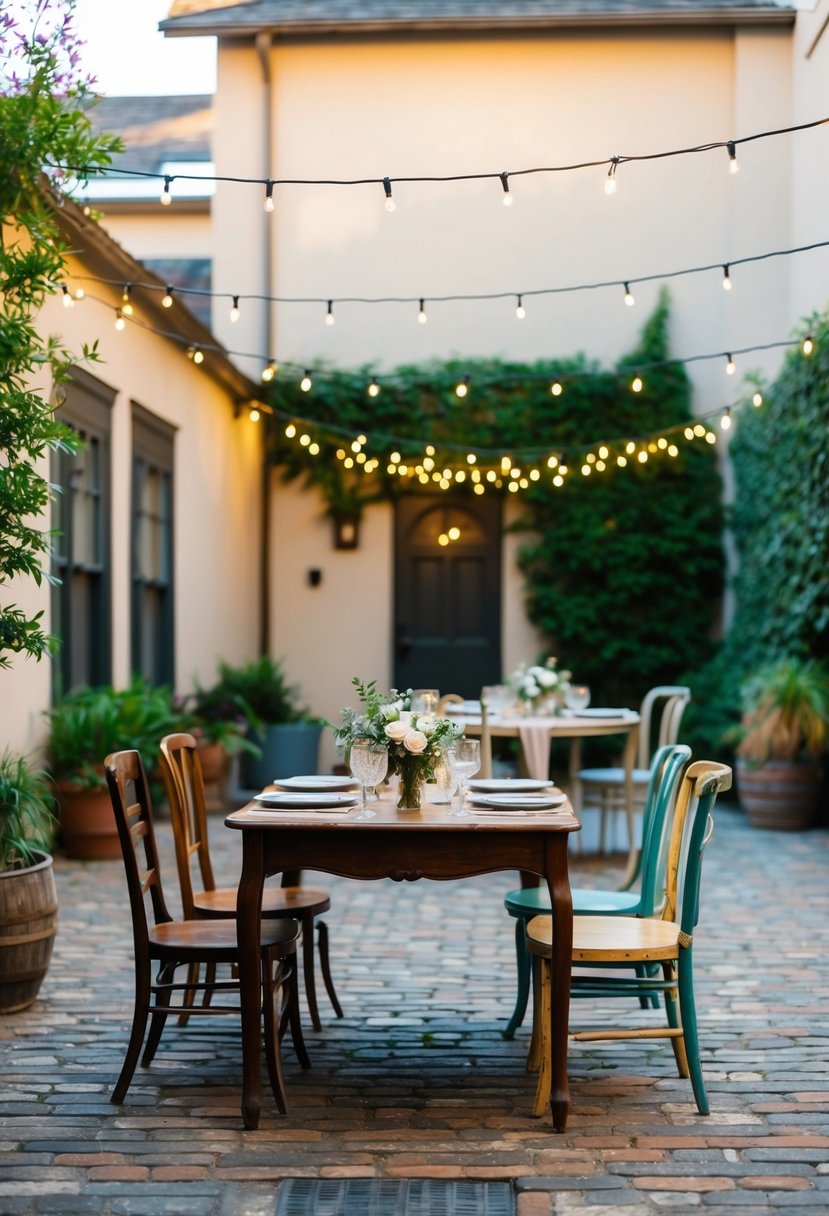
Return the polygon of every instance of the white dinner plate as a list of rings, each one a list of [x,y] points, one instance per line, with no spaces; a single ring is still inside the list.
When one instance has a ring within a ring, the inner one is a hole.
[[[288,777],[274,780],[274,784],[281,790],[313,792],[330,792],[354,790],[358,788],[358,784],[353,777],[346,775],[306,775]]]
[[[254,800],[264,808],[275,809],[325,809],[355,806],[359,799],[357,794],[300,792],[293,793],[278,791],[265,791],[255,796]]]
[[[474,806],[492,810],[524,810],[544,811],[563,805],[568,799],[563,792],[544,794],[531,793],[521,794],[504,794],[476,795],[471,800]]]
[[[575,717],[592,718],[617,718],[626,717],[628,710],[621,708],[607,708],[591,707],[580,710],[574,711]]]
[[[544,780],[523,778],[489,779],[478,779],[472,778],[467,783],[467,790],[488,794],[503,793],[517,793],[536,792],[544,790],[550,790],[552,783]]]
[[[480,700],[467,700],[459,703],[452,702],[447,704],[441,712],[446,715],[479,715],[481,711]]]

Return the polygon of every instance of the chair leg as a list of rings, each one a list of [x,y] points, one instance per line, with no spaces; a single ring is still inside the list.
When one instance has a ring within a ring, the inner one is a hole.
[[[711,1112],[703,1078],[700,1058],[693,982],[691,946],[680,952],[678,970],[680,1014],[684,1033],[684,1051],[687,1055],[687,1066],[699,1114],[707,1115]]]
[[[535,1097],[531,1113],[537,1117],[542,1116],[550,1105],[552,1082],[550,1023],[552,999],[551,960],[542,957],[536,975],[536,988],[541,990],[535,1008],[536,1035],[540,1050],[539,1070]]]
[[[321,920],[317,922],[318,938],[318,946],[321,970],[326,991],[337,1018],[343,1018],[343,1011],[334,989],[330,968],[329,951],[329,938],[327,924]]]
[[[150,1011],[151,1015],[150,1028],[141,1061],[143,1067],[147,1067],[153,1061],[168,1015],[166,1011],[160,1011],[151,1006]],[[166,984],[173,980],[176,969],[176,963],[167,963],[158,971],[157,984]]]
[[[128,1045],[121,1071],[110,1098],[111,1103],[120,1105],[126,1094],[135,1071],[148,1019],[151,988],[148,976],[136,974],[134,1008],[132,1026]]]
[[[517,1028],[522,1024],[526,1011],[529,997],[530,983],[530,958],[526,948],[525,935],[525,919],[519,916],[516,920],[515,937],[517,985],[516,1004],[512,1015],[502,1034],[505,1039],[512,1039]]]
[[[301,1022],[299,1002],[298,968],[296,957],[286,960],[286,972],[284,980],[286,995],[282,1032],[284,1035],[284,1021],[286,1017],[290,1028],[292,1041],[296,1055],[302,1069],[307,1070],[311,1068],[311,1062],[305,1045]]]
[[[189,986],[183,993],[182,1006],[185,1011],[178,1015],[178,1025],[183,1027],[188,1024],[190,1015],[186,1010],[193,1005],[195,996],[196,985],[198,985],[200,973],[200,963],[191,963],[188,968],[187,977],[187,982]]]
[[[288,1104],[279,1039],[280,1019],[277,1015],[276,1006],[277,995],[274,970],[275,966],[277,977],[280,973],[281,962],[276,962],[273,951],[269,951],[263,959],[261,977],[264,1028],[267,1068],[269,1080],[278,1111],[284,1115],[288,1113]]]
[[[540,1067],[542,1048],[540,1039],[541,1027],[540,1003],[541,999],[541,993],[539,973],[540,963],[534,956],[531,960],[533,1007],[531,1036],[528,1051],[526,1066],[527,1071],[537,1072]]]
[[[664,998],[668,1025],[673,1029],[683,1029],[680,1013],[677,1003],[676,970],[672,963],[665,963],[662,967],[664,979],[672,983],[671,987],[664,990]],[[677,1065],[678,1075],[683,1078],[689,1078],[688,1062],[684,1037],[675,1036],[670,1039]]]
[[[315,978],[314,945],[314,924],[312,915],[305,913],[302,918],[302,953],[305,991],[311,1022],[315,1031],[321,1031],[321,1026],[316,995]]]

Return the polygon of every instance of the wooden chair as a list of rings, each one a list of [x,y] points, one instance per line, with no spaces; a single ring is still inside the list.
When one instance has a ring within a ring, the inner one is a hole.
[[[487,705],[485,701],[481,699],[480,705],[481,728],[479,733],[481,762],[478,772],[475,776],[482,778],[492,778],[492,749],[491,734],[489,725]],[[457,694],[446,694],[440,698],[437,710],[439,716],[445,715],[446,707],[451,704],[463,704],[466,699]]]
[[[676,743],[684,711],[691,698],[691,690],[684,686],[656,686],[647,693],[641,704],[638,749],[633,775],[634,791],[634,812],[643,812],[650,772],[652,752],[666,745]],[[582,795],[579,810],[591,807],[599,808],[600,814],[599,847],[601,853],[606,853],[608,819],[611,814],[619,812],[627,813],[624,767],[619,766],[600,768],[584,768],[577,773]],[[630,848],[634,840],[634,817],[630,815],[627,822]]]
[[[235,919],[237,889],[216,887],[209,851],[207,812],[199,751],[195,739],[187,732],[165,735],[160,744],[162,772],[170,808],[183,910],[185,919]],[[279,888],[267,888],[263,894],[262,915],[266,920],[295,919],[300,922],[305,993],[312,1025],[316,1031],[321,1030],[315,983],[314,952],[314,931],[316,927],[321,972],[327,993],[337,1017],[342,1018],[343,1012],[334,989],[330,968],[328,928],[324,921],[316,919],[330,909],[330,897],[325,890],[292,885]]]
[[[686,745],[674,744],[657,749],[651,765],[643,812],[643,840],[631,878],[618,890],[578,888],[572,890],[574,915],[651,916],[664,904],[667,848],[681,777],[691,758],[691,751]],[[533,917],[550,912],[549,891],[545,885],[511,890],[504,899],[508,914],[516,918],[515,937],[518,988],[515,1009],[503,1033],[505,1038],[512,1038],[523,1020],[529,998],[531,974],[530,958],[526,946],[526,925]]]
[[[692,966],[694,930],[698,920],[702,855],[713,830],[712,810],[718,793],[731,787],[731,769],[710,761],[692,762],[682,778],[668,850],[665,908],[651,916],[581,916],[574,919],[571,996],[597,998],[663,995],[668,1025],[575,1031],[573,1038],[584,1041],[630,1038],[670,1038],[680,1077],[690,1077],[699,1114],[710,1113],[700,1061]],[[528,1066],[540,1068],[533,1114],[542,1115],[550,1100],[550,1014],[552,917],[539,915],[527,924],[527,948],[539,961],[540,981],[536,988],[533,1035]],[[662,978],[654,974],[655,966],[661,970]],[[588,975],[579,968],[591,968]]]
[[[213,993],[239,990],[236,980],[215,980],[218,964],[238,964],[236,924],[173,919],[165,904],[147,779],[139,752],[131,750],[110,754],[105,761],[105,770],[124,862],[132,917],[135,973],[135,995],[132,1027],[123,1066],[109,1101],[121,1104],[132,1080],[149,1018],[150,1027],[141,1061],[144,1067],[152,1062],[169,1014],[180,1012],[183,1006],[174,999],[179,992],[184,1002],[196,991],[204,994],[206,1004],[190,1007],[191,1014],[239,1013],[239,1005],[210,1005]],[[287,919],[263,924],[261,957],[262,1001],[268,1074],[278,1109],[285,1114],[288,1108],[279,1040],[289,1024],[296,1054],[303,1068],[310,1067],[300,1025],[296,975],[296,944],[300,931],[297,922]],[[205,966],[212,978],[201,982],[192,980],[192,969]],[[188,979],[176,982],[176,973],[185,967]],[[153,980],[153,964],[159,964]]]

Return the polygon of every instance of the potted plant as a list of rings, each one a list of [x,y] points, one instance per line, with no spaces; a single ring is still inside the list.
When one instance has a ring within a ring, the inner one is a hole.
[[[226,699],[242,708],[250,726],[249,740],[254,746],[242,759],[242,782],[245,788],[260,789],[277,778],[316,772],[320,737],[323,725],[320,719],[312,717],[303,703],[299,689],[288,681],[282,663],[267,655],[237,667],[220,663],[218,688]]]
[[[244,753],[256,757],[260,756],[260,749],[249,737],[251,712],[236,694],[230,693],[222,680],[207,688],[196,681],[192,692],[181,698],[180,706],[185,729],[194,736],[198,743],[204,783],[220,783],[225,775],[228,757]]]
[[[32,766],[25,757],[6,749],[0,756],[0,1014],[26,1009],[35,999],[50,961],[57,923],[57,897],[50,852],[55,832],[54,804],[48,774]]]
[[[743,709],[737,747],[737,781],[740,803],[754,826],[787,830],[807,828],[814,819],[822,772],[822,759],[829,742],[829,670],[825,664],[814,660],[786,659],[762,668],[748,680],[743,690]]]
[[[74,858],[95,859],[120,857],[120,848],[102,762],[110,752],[133,748],[140,752],[151,773],[160,740],[166,734],[185,727],[168,686],[151,686],[141,677],[134,677],[126,689],[84,687],[68,695],[49,711],[48,766],[56,786],[60,810],[60,838],[68,854]],[[162,798],[163,789],[160,779],[153,782],[154,800]]]

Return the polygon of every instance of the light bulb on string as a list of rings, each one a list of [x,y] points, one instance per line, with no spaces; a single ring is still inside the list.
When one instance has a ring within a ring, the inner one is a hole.
[[[165,174],[162,194],[160,197],[160,202],[162,206],[169,206],[173,200],[170,192],[170,188],[173,178]]]
[[[266,191],[264,203],[264,210],[268,213],[272,213],[275,207],[274,194],[274,181],[269,179],[266,183]]]
[[[465,375],[455,388],[455,394],[460,398],[464,398],[468,395],[470,378],[468,375]]]
[[[426,324],[428,320],[428,316],[425,307],[425,301],[421,298],[419,301],[419,307],[417,319],[420,324]]]
[[[736,369],[736,365],[732,356],[729,352],[726,356],[726,374],[730,375],[734,374]]]
[[[165,289],[165,293],[162,299],[162,306],[165,308],[170,308],[173,304],[173,295],[174,289],[172,285],[168,284]]]
[[[335,325],[335,318],[333,310],[333,301],[328,299],[325,319],[325,323],[328,327]]]
[[[393,198],[392,191],[391,181],[389,177],[383,177],[383,184],[385,195],[385,209],[392,214],[396,209],[396,204]]]
[[[114,326],[117,331],[122,331],[125,327],[126,322],[121,308],[115,308],[115,319]]]
[[[632,307],[635,303],[635,298],[632,293],[628,282],[624,282],[624,301],[627,306]]]
[[[638,375],[633,378],[630,386],[632,391],[635,393],[641,392],[643,388],[643,379]]]
[[[617,188],[616,175],[616,171],[619,161],[617,156],[610,157],[610,166],[604,184],[604,190],[607,195],[611,195],[615,193]]]
[[[300,389],[304,392],[308,392],[311,390],[313,382],[310,370],[306,370],[300,382]]]
[[[720,423],[721,429],[724,431],[730,429],[732,422],[730,407],[726,407],[722,415]]]
[[[229,315],[229,319],[232,324],[238,322],[240,316],[239,299],[238,294],[232,297],[232,304]]]
[[[73,307],[75,302],[66,284],[61,284],[61,290],[63,298],[63,305],[65,309],[69,309]]]
[[[260,420],[261,416],[259,409],[254,407],[249,410],[249,420],[254,423],[258,422]]]
[[[524,319],[526,316],[526,311],[523,305],[522,297],[519,293],[517,297],[516,314],[516,318],[520,320]]]
[[[204,362],[204,354],[202,350],[198,348],[196,348],[193,353],[193,362],[198,365]]]
[[[757,390],[753,395],[752,399],[752,403],[755,408],[760,407],[763,403],[763,399],[762,394]]]
[[[121,310],[124,316],[131,316],[133,313],[133,306],[131,302],[131,285],[129,282],[125,284],[122,294],[122,301]]]
[[[274,359],[269,359],[261,374],[261,378],[263,382],[268,383],[273,380],[276,374],[276,365]]]
[[[738,174],[740,167],[736,157],[736,146],[735,141],[729,139],[726,144],[729,160],[729,170],[732,175]]]
[[[809,356],[813,353],[814,347],[814,342],[811,335],[807,335],[803,340],[801,348],[802,352],[805,356]]]
[[[723,270],[723,277],[722,286],[725,291],[730,291],[732,288],[732,281],[730,275],[730,271],[729,264],[724,264],[722,268]]]
[[[503,192],[502,202],[505,207],[511,207],[513,204],[513,197],[510,191],[508,176],[508,172],[501,172],[499,175],[502,186]]]
[[[556,397],[560,396],[564,392],[562,384],[558,381],[554,381],[551,386],[550,391],[552,395]]]
[[[79,287],[75,290],[74,297],[76,301],[82,301],[85,297],[85,290],[81,287]]]
[[[370,383],[367,390],[369,397],[375,398],[380,394],[381,390],[380,386],[376,378],[373,378]]]

